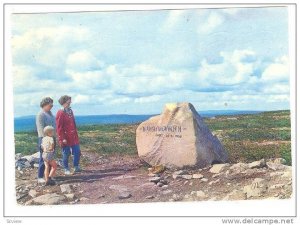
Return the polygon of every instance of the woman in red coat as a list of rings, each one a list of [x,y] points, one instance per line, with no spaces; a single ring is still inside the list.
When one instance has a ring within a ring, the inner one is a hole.
[[[71,102],[71,96],[64,95],[59,99],[59,103],[62,105],[62,109],[59,110],[56,115],[56,124],[58,143],[62,147],[63,159],[63,164],[66,176],[71,173],[69,168],[68,161],[71,151],[74,157],[73,162],[74,172],[80,172],[81,170],[79,166],[80,156],[80,152],[79,139],[77,129],[73,112],[70,106]]]

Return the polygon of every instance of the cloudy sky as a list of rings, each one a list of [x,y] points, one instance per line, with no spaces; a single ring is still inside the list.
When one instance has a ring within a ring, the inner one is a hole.
[[[160,113],[165,103],[186,101],[192,103],[198,111],[207,110],[235,109],[240,110],[266,110],[289,109],[288,26],[288,8],[235,8],[231,9],[205,9],[113,12],[30,14],[12,14],[12,48],[15,116],[32,115],[39,111],[39,101],[47,95],[55,99],[55,112],[58,107],[58,98],[62,95],[67,94],[72,96],[73,108],[77,115],[114,114],[145,114]]]

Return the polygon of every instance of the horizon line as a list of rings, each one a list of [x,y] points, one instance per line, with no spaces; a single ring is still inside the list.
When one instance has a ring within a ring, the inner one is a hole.
[[[265,112],[282,111],[287,111],[291,109],[285,109],[267,110],[248,110],[230,109],[221,109],[219,110],[203,110],[199,111],[195,110],[198,112],[210,112],[231,111],[240,112],[244,111],[249,112]],[[144,116],[153,115],[157,115],[161,114],[161,112],[159,113],[141,114],[79,114],[75,115],[75,117],[82,116],[122,116],[120,115],[129,116]],[[14,119],[23,118],[21,117],[26,117],[37,116],[34,114],[29,115],[15,116],[14,115]]]

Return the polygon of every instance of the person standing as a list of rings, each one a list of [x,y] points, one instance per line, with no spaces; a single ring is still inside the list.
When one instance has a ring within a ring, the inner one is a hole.
[[[51,126],[46,126],[44,129],[44,131],[45,137],[43,137],[41,145],[41,147],[43,151],[42,157],[43,157],[45,168],[45,174],[44,172],[45,178],[45,186],[53,184],[51,181],[55,175],[56,169],[57,169],[57,165],[55,159],[54,160],[55,150],[54,140],[53,136],[54,132],[54,128]]]
[[[51,110],[53,106],[53,99],[49,97],[44,97],[40,103],[41,110],[38,113],[36,117],[36,126],[38,134],[38,150],[40,153],[39,161],[38,174],[38,183],[44,183],[45,181],[43,177],[44,177],[44,173],[45,169],[44,161],[42,156],[43,150],[42,152],[41,146],[42,140],[45,135],[44,132],[44,128],[47,126],[51,126],[55,128],[55,118],[51,111]],[[54,141],[54,146],[55,144],[55,135],[56,137],[55,131],[53,135]],[[56,183],[52,180],[48,181],[52,184]]]
[[[81,170],[79,166],[80,157],[81,153],[80,150],[79,139],[77,129],[73,112],[70,106],[71,104],[71,96],[65,95],[60,97],[59,102],[63,107],[57,112],[56,117],[56,126],[59,145],[61,146],[62,150],[64,171],[65,175],[71,174],[68,162],[70,154],[74,155],[73,160],[74,172],[80,172]]]

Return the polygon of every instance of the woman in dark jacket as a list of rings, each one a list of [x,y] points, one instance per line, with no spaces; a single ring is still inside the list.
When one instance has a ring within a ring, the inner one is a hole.
[[[63,164],[65,171],[66,176],[71,173],[69,168],[68,161],[72,149],[72,155],[74,156],[73,160],[74,172],[80,172],[81,170],[79,166],[80,156],[80,152],[79,139],[77,129],[73,112],[70,106],[71,102],[71,96],[64,95],[59,99],[59,103],[62,105],[62,109],[59,110],[56,115],[56,123],[58,140],[59,144],[62,148],[63,158]]]
[[[38,113],[36,117],[36,126],[38,134],[38,149],[40,153],[39,163],[38,172],[38,183],[42,183],[45,182],[44,178],[43,180],[45,167],[43,158],[42,157],[42,152],[41,145],[42,139],[45,135],[43,129],[47,126],[51,126],[55,128],[55,118],[51,111],[51,110],[53,106],[53,101],[50,97],[46,97],[45,99],[44,97],[40,103],[41,110]],[[50,177],[49,182],[49,183],[53,184],[55,183]],[[55,132],[54,134],[54,142],[55,140]]]

